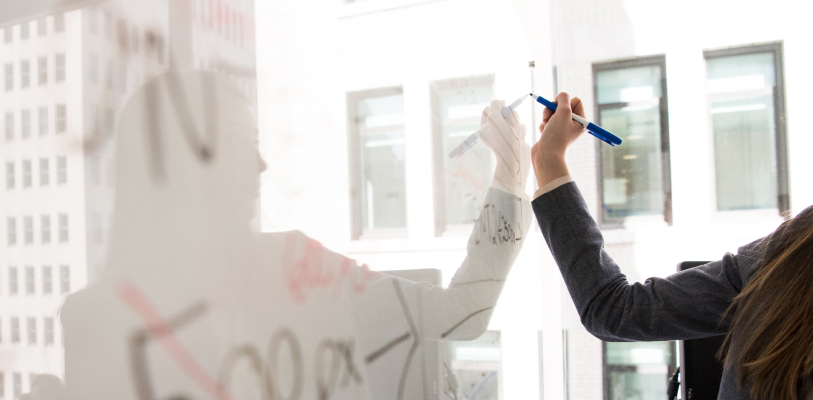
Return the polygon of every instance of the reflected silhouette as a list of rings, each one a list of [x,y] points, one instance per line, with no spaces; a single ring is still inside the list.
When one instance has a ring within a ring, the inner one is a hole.
[[[476,339],[484,332],[509,271],[520,250],[532,214],[527,198],[490,188],[468,245],[468,255],[447,288],[373,272],[299,232],[257,233],[251,227],[258,191],[258,175],[266,168],[257,150],[253,115],[243,94],[227,77],[201,70],[162,74],[137,91],[124,108],[117,131],[117,174],[113,224],[106,268],[99,279],[67,299],[60,313],[64,331],[66,390],[71,399],[263,398],[268,399],[426,399],[442,379],[428,363],[427,353],[436,341]],[[523,127],[515,123],[498,127],[491,134],[515,133]]]

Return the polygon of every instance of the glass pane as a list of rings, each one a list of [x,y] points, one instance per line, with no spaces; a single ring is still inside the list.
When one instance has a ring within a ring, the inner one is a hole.
[[[443,160],[443,174],[446,221],[446,225],[473,224],[479,214],[483,198],[491,181],[493,171],[491,150],[484,146],[475,146],[456,159],[449,159],[447,155],[464,140],[480,127],[481,117],[484,108],[488,106],[492,98],[493,85],[488,78],[484,80],[462,80],[440,83],[436,87],[435,125],[436,133],[442,136],[443,147],[437,150],[442,152],[437,159]]]
[[[774,61],[771,53],[757,54],[707,59],[708,78],[706,86],[710,99],[714,144],[717,210],[721,211],[778,208],[775,110],[773,87],[775,83]]]
[[[662,97],[661,88],[661,68],[653,66],[648,66],[644,67],[629,68],[597,72],[596,80],[598,104],[628,103],[640,101],[645,101]]]
[[[454,397],[450,391],[444,394],[450,398],[473,400],[498,400],[502,397],[500,384],[501,380],[500,373],[502,369],[501,334],[497,331],[488,331],[474,341],[450,341],[444,343],[447,350],[447,359],[443,363],[449,363],[448,368],[445,373],[447,377],[451,373],[457,381],[458,389]]]
[[[403,95],[391,95],[361,100],[358,104],[358,115],[361,150],[362,198],[362,210],[363,229],[368,230],[391,228],[401,228],[406,227],[405,162],[405,147],[403,121]]]
[[[601,110],[601,126],[620,137],[624,141],[622,146],[617,147],[601,146],[602,156],[603,196],[602,207],[605,218],[622,218],[627,216],[661,214],[664,210],[663,173],[663,155],[661,151],[661,125],[659,108],[655,106],[647,106],[642,108],[628,107]]]
[[[675,361],[674,342],[654,342],[624,343],[606,342],[605,347],[605,375],[610,387],[606,389],[611,400],[659,400],[665,398],[669,375],[675,368]]]

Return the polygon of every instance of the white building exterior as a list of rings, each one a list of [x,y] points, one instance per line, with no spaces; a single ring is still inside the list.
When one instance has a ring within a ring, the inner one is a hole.
[[[715,139],[704,52],[734,47],[763,43],[781,46],[787,152],[786,170],[791,214],[813,203],[813,186],[809,184],[813,161],[806,154],[812,140],[805,123],[805,110],[813,106],[807,93],[812,87],[807,69],[813,33],[803,19],[803,3],[786,1],[768,10],[756,2],[646,2],[642,1],[374,0],[362,1],[316,0],[303,2],[258,2],[258,112],[261,149],[269,167],[263,177],[262,222],[264,231],[299,229],[334,249],[380,270],[437,268],[447,283],[465,254],[466,230],[437,229],[436,181],[432,94],[435,82],[483,76],[493,77],[493,97],[511,101],[531,88],[528,61],[536,61],[534,91],[550,97],[559,89],[583,98],[588,118],[596,121],[594,68],[611,62],[663,55],[668,119],[667,164],[671,173],[671,226],[662,215],[628,218],[604,229],[607,249],[632,281],[671,274],[682,260],[719,260],[724,253],[770,232],[782,221],[777,207],[742,211],[718,211],[715,184]],[[609,391],[604,346],[581,326],[558,271],[537,229],[533,229],[509,278],[489,330],[500,332],[500,399],[602,399]],[[357,234],[354,200],[353,137],[356,122],[351,112],[356,96],[380,89],[402,91],[406,227],[379,235]],[[600,218],[601,182],[597,140],[586,134],[568,154],[571,171],[595,217]],[[666,375],[666,364],[637,366],[638,374]],[[635,145],[631,139],[613,151],[626,151]],[[536,105],[537,123],[541,122],[541,109]],[[666,361],[670,357],[665,350],[657,350]],[[532,120],[525,105],[524,122]]]
[[[3,389],[0,398],[12,399],[28,391],[33,377],[42,373],[62,376],[63,356],[58,310],[66,295],[80,289],[101,272],[112,207],[113,170],[112,141],[116,114],[129,94],[148,77],[166,68],[168,56],[163,44],[166,36],[166,20],[161,21],[154,3],[108,3],[103,5],[54,15],[5,28],[0,57],[4,66],[12,65],[9,78],[8,66],[4,68],[4,80],[10,80],[10,88],[4,85],[0,98],[4,121],[2,154],[5,180],[0,196],[3,214],[0,278],[0,365]],[[26,62],[30,63],[29,82],[24,79]]]
[[[3,223],[0,255],[0,399],[13,399],[30,390],[31,380],[38,374],[63,375],[63,352],[58,310],[66,295],[80,289],[102,272],[111,217],[115,174],[113,161],[115,120],[131,94],[149,78],[170,69],[168,34],[170,11],[165,1],[112,1],[2,28],[4,36],[0,44],[0,63],[4,67],[0,99],[3,122],[1,154],[3,181],[0,197]],[[254,69],[253,1],[210,2],[187,2],[186,13],[175,13],[188,33],[186,48],[191,49],[188,67],[216,70],[233,76],[251,99],[255,98]],[[21,69],[24,62],[29,62],[28,83],[24,85]],[[46,63],[40,79],[40,58]],[[23,126],[24,111],[31,120]],[[40,108],[46,109],[40,123]]]

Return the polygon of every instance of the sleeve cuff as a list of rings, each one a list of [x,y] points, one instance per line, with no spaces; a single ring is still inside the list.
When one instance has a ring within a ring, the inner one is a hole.
[[[533,200],[563,185],[574,181],[570,175],[567,175],[556,179],[548,183],[536,191],[533,196]]]

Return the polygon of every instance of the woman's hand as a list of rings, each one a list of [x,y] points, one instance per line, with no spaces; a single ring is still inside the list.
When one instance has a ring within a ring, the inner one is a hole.
[[[540,127],[541,136],[539,141],[533,145],[531,152],[533,165],[539,188],[541,188],[551,181],[569,174],[565,159],[565,154],[569,146],[585,132],[585,128],[579,123],[571,119],[573,113],[584,117],[584,108],[581,100],[577,97],[570,99],[568,93],[562,92],[557,95],[554,103],[559,105],[555,113],[546,108],[543,114],[543,121]]]
[[[484,109],[481,120],[481,125],[487,125],[487,129],[481,133],[480,138],[486,146],[490,148],[497,158],[497,164],[491,186],[504,192],[520,197],[526,196],[524,189],[530,167],[530,146],[525,142],[526,128],[524,124],[520,123],[518,114],[514,111],[504,118],[502,112],[506,102],[500,100],[494,100]]]

